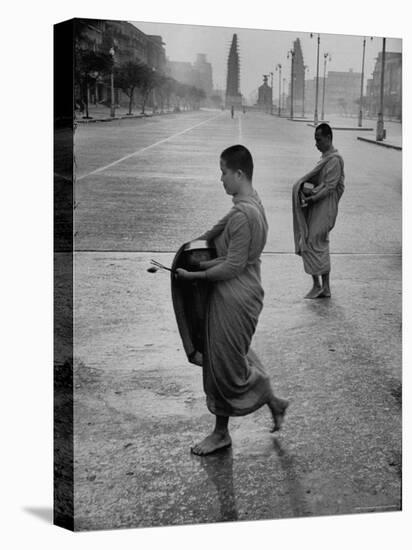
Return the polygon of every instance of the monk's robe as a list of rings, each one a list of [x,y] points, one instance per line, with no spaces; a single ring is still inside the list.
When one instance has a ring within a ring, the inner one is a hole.
[[[295,249],[296,254],[302,256],[305,272],[311,275],[319,276],[330,272],[329,234],[335,224],[338,211],[338,203],[344,191],[344,163],[342,158],[335,148],[323,154],[315,168],[297,181],[293,187],[293,222]],[[310,202],[303,208],[301,204],[301,185],[306,182],[313,183],[315,193],[319,193],[319,200]]]
[[[206,268],[206,279],[212,284],[207,306],[205,333],[205,345],[203,353],[203,384],[209,410],[215,415],[228,416],[241,416],[254,411],[267,402],[271,394],[271,390],[269,378],[257,356],[250,347],[251,343],[263,305],[264,292],[261,283],[261,265],[260,256],[266,242],[268,226],[263,206],[256,192],[252,196],[233,200],[234,205],[230,212],[211,229],[199,238],[207,240],[216,247],[217,258],[208,262],[202,262],[202,268]]]

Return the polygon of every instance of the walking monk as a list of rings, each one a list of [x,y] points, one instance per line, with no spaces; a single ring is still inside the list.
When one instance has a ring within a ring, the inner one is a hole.
[[[207,407],[215,417],[215,426],[213,432],[191,449],[194,454],[205,455],[232,444],[228,429],[229,417],[249,414],[267,404],[273,420],[273,432],[281,428],[288,402],[274,395],[268,374],[259,359],[250,346],[263,305],[264,292],[261,283],[260,269],[261,263],[260,257],[266,242],[268,226],[264,209],[259,197],[252,185],[253,161],[250,153],[243,145],[235,145],[223,151],[220,158],[221,178],[225,192],[233,197],[233,207],[225,217],[198,239],[206,239],[216,247],[217,259],[201,262],[195,267],[201,271],[189,271],[177,268],[177,277],[183,280],[207,279],[211,285],[206,317],[205,338],[205,348],[203,354],[203,384],[207,400]]]
[[[294,184],[293,189],[293,223],[295,247],[295,252],[302,257],[305,272],[312,276],[313,286],[305,297],[309,299],[326,298],[331,297],[330,282],[330,274],[329,233],[334,227],[338,211],[338,203],[344,191],[344,160],[332,144],[333,137],[332,130],[328,124],[322,123],[316,127],[315,134],[316,147],[322,154],[321,159],[313,169]]]

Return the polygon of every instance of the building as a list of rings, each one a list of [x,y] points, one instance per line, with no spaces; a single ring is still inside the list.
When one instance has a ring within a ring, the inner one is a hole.
[[[304,93],[304,104],[302,110],[305,114],[305,116],[314,117],[315,110],[316,92],[316,77],[314,78],[305,80]],[[318,104],[317,109],[319,114],[321,110],[322,93],[324,77],[319,77],[318,82]]]
[[[272,88],[268,85],[267,81],[268,79],[268,75],[263,75],[263,83],[258,89],[258,98],[256,104],[258,108],[267,112],[272,112],[272,103],[273,99],[272,92]]]
[[[166,58],[164,44],[160,36],[151,36],[144,33],[131,23],[123,21],[84,19],[75,19],[75,36],[76,48],[79,52],[87,50],[97,53],[113,55],[114,65],[118,66],[128,61],[134,61],[145,64],[154,70],[164,74],[166,66]],[[110,84],[107,77],[98,76],[91,84],[88,90],[88,99],[90,103],[110,101]],[[115,103],[119,103],[128,99],[123,97],[122,91],[115,89]]]
[[[402,120],[402,53],[398,52],[385,52],[385,59],[383,97],[384,111],[383,116]],[[380,110],[381,80],[382,62],[382,52],[380,52],[376,61],[374,70],[371,79],[368,78],[366,94],[364,101],[365,115],[371,117],[377,117]]]
[[[328,71],[325,85],[325,103],[324,107],[325,113],[336,114],[347,116],[353,116],[358,114],[359,110],[360,91],[361,81],[361,73],[355,72],[351,68],[348,72]],[[322,101],[323,93],[323,89],[321,89],[320,101]]]
[[[360,89],[361,81],[361,73],[357,73],[351,69],[348,71],[328,71],[325,78],[319,76],[318,83],[318,113],[320,117],[323,109],[326,120],[332,114],[344,116],[354,116],[358,114],[359,110]],[[316,78],[305,81],[305,113],[314,113],[315,109],[316,87]]]
[[[213,92],[213,72],[211,63],[208,62],[206,58],[206,54],[198,53],[197,57],[193,67],[196,74],[196,81],[195,86],[200,89],[204,91],[207,97],[211,96]]]
[[[213,75],[212,66],[206,59],[206,54],[198,54],[194,63],[167,60],[166,65],[166,74],[178,81],[188,85],[193,86],[204,91],[207,98],[209,98],[213,93]]]

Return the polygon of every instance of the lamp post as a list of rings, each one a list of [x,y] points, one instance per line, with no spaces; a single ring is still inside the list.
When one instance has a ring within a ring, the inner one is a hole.
[[[294,50],[290,50],[287,55],[287,58],[291,57],[291,97],[290,114],[290,118],[293,119],[293,108],[294,88],[294,58],[295,54]]]
[[[271,78],[271,88],[270,97],[271,101],[270,108],[270,114],[273,115],[273,72],[270,72]]]
[[[385,137],[384,122],[383,118],[384,104],[384,78],[385,60],[385,56],[386,38],[383,38],[382,52],[381,57],[381,76],[380,99],[380,109],[378,115],[377,128],[376,137],[376,141],[382,141]]]
[[[276,67],[276,71],[279,71],[279,93],[278,110],[278,115],[280,118],[281,114],[281,81],[282,65],[278,63]]]
[[[111,92],[110,113],[110,117],[115,117],[115,110],[114,89],[114,68],[115,54],[114,47],[112,47],[109,52],[112,57],[112,61],[111,80]]]
[[[304,76],[303,81],[302,100],[302,118],[306,117],[305,116],[305,89],[306,71],[309,69],[307,65],[304,65]]]
[[[326,68],[327,60],[331,60],[329,53],[324,53],[324,65],[323,82],[323,86],[322,105],[322,111],[321,116],[322,122],[324,119],[324,109],[325,95],[326,75]]]
[[[284,109],[285,105],[285,92],[286,78],[284,77],[282,81],[283,86],[282,93],[282,110]]]
[[[317,125],[318,123],[318,99],[319,77],[319,55],[320,39],[320,35],[318,32],[317,39],[317,64],[316,81],[315,102],[314,120],[314,124]],[[313,33],[311,33],[310,36],[313,37]]]
[[[359,105],[359,111],[358,126],[362,128],[362,123],[363,111],[362,113],[363,105],[363,99],[364,77],[364,71],[365,53],[366,39],[364,36],[363,43],[362,65],[361,80],[360,100]],[[373,37],[371,37],[370,40],[373,40]]]

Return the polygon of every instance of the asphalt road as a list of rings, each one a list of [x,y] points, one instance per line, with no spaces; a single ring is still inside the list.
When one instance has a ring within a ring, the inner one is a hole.
[[[290,195],[292,183],[320,157],[313,143],[313,129],[304,124],[252,112],[230,119],[229,113],[204,112],[79,126],[75,138],[77,174],[76,194],[75,317],[75,528],[96,529],[392,511],[401,506],[401,152],[356,141],[357,132],[335,132],[335,144],[346,161],[346,189],[332,238],[332,300],[303,301],[310,282],[293,250]],[[188,448],[210,429],[213,421],[205,406],[200,369],[186,363],[172,310],[168,276],[160,272],[151,276],[146,270],[152,256],[168,266],[181,243],[198,235],[231,207],[219,181],[218,158],[222,149],[239,141],[250,148],[255,158],[255,184],[267,208],[271,234],[262,260],[265,303],[253,346],[266,364],[277,394],[292,400],[283,432],[275,437],[269,433],[270,422],[266,410],[231,420],[233,449],[204,458],[191,456]]]

